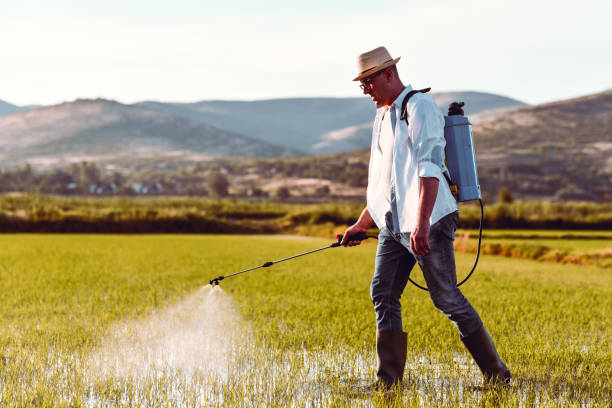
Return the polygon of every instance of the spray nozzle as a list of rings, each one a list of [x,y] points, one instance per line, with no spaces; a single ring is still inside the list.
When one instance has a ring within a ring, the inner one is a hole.
[[[219,285],[219,281],[224,279],[225,277],[226,276],[221,276],[216,278],[215,278],[209,281],[209,284],[214,287],[214,286]]]

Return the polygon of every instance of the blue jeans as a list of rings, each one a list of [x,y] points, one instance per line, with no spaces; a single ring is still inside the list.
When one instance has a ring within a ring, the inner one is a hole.
[[[455,231],[458,224],[458,213],[454,212],[444,217],[430,227],[429,245],[431,250],[424,256],[414,255],[410,249],[410,233],[394,233],[391,212],[386,216],[386,228],[382,229],[379,235],[375,264],[375,270],[371,286],[371,295],[376,315],[376,323],[378,331],[403,331],[400,299],[414,265],[418,262],[421,268],[434,305],[452,321],[458,329],[462,337],[466,337],[480,328],[482,322],[477,312],[456,286],[457,282],[453,244]]]

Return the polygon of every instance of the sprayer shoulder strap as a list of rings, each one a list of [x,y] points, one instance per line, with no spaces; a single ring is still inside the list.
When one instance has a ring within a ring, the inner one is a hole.
[[[401,113],[400,119],[406,121],[407,126],[409,125],[407,111],[407,104],[410,98],[417,93],[425,93],[429,92],[432,88],[424,88],[426,89],[414,90],[410,91],[405,97],[402,102]],[[448,170],[444,170],[443,174],[452,192],[454,186],[456,190],[456,187],[451,180]],[[454,192],[453,195],[457,195]]]
[[[425,93],[429,92],[432,88],[424,88],[426,89],[415,90],[409,91],[407,95],[404,98],[402,102],[401,109],[401,114],[400,118],[401,120],[405,120],[407,125],[410,123],[408,123],[407,112],[407,104],[410,98],[417,93]]]

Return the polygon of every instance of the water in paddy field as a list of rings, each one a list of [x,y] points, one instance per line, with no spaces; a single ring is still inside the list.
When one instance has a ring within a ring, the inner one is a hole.
[[[97,378],[104,377],[119,379],[129,377],[135,378],[173,372],[206,374],[222,380],[227,378],[231,349],[239,338],[241,322],[229,296],[218,286],[207,285],[185,299],[165,309],[157,311],[142,319],[118,324],[91,357],[89,363],[90,375]]]
[[[87,361],[84,385],[89,391],[84,399],[85,406],[171,406],[181,407],[204,406],[233,406],[256,407],[278,406],[301,407],[349,406],[374,407],[371,397],[356,394],[357,390],[370,383],[374,379],[375,357],[373,348],[351,354],[339,344],[330,344],[322,350],[282,350],[255,344],[248,326],[240,317],[230,297],[218,286],[207,285],[179,302],[142,318],[117,324]],[[417,401],[423,406],[467,406],[485,397],[487,391],[477,386],[482,383],[480,372],[465,352],[455,355],[452,362],[440,362],[411,350],[401,394],[404,402]],[[539,396],[546,389],[517,380],[518,385],[502,394],[502,398],[514,398],[512,406],[548,406]],[[567,394],[546,393],[555,406],[562,406]],[[56,358],[58,369],[62,370],[61,358]],[[590,406],[587,398],[582,406]],[[71,402],[69,395],[64,402]]]

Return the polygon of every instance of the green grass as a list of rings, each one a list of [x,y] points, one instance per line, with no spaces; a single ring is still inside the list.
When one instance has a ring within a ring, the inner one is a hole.
[[[516,244],[529,245],[541,245],[552,248],[566,250],[573,252],[600,251],[608,248],[612,248],[612,239],[608,240],[563,239],[549,240],[551,239],[512,239],[511,242]],[[487,243],[506,243],[511,240],[505,238],[501,239],[489,238],[485,238],[483,241]]]
[[[589,240],[590,238],[599,239],[605,239],[612,240],[612,231],[582,230],[543,230],[497,229],[497,230],[485,228],[482,235],[493,238],[509,238],[524,239],[527,237],[534,239],[544,239],[548,238],[561,239],[573,239],[577,238]],[[468,232],[472,235],[477,235],[479,230],[461,230],[460,228],[459,232]]]
[[[570,263],[582,265],[596,265],[603,268],[612,268],[612,233],[605,231],[536,231],[514,230],[486,230],[483,234],[481,252],[485,254],[501,255],[509,257],[529,259],[559,263]],[[455,245],[455,250],[465,252],[476,252],[478,241],[478,231],[470,230],[458,230]]]
[[[365,202],[339,202],[330,197],[330,202],[305,204],[273,201],[250,201],[234,199],[215,200],[196,197],[151,197],[147,198],[113,197],[68,198],[70,197],[13,194],[0,196],[0,230],[7,232],[122,233],[264,233],[296,233],[318,236],[328,236],[329,231],[338,227],[342,228],[356,221],[364,207]],[[578,228],[599,230],[603,233],[612,229],[612,205],[605,203],[570,202],[556,203],[544,202],[517,202],[510,204],[486,204],[484,224],[487,229],[497,228],[566,229],[568,234]],[[473,228],[479,225],[481,207],[472,202],[459,204],[461,228]]]
[[[356,384],[368,383],[374,372],[374,315],[369,297],[375,243],[367,243],[358,247],[332,249],[223,280],[220,285],[231,297],[245,325],[240,334],[249,346],[237,350],[227,378],[211,378],[174,371],[124,379],[86,375],[87,362],[119,323],[147,319],[154,310],[163,311],[196,293],[209,279],[329,244],[331,240],[261,236],[126,235],[1,235],[0,240],[0,290],[3,295],[0,305],[0,406],[286,406],[451,406],[609,406],[612,395],[612,277],[609,269],[588,265],[569,265],[482,255],[476,275],[461,288],[482,316],[501,354],[515,375],[513,388],[479,390],[480,375],[467,355],[452,324],[434,308],[426,293],[408,286],[402,299],[404,327],[408,334],[409,354],[407,385],[391,400],[379,395],[355,398],[351,393]],[[457,266],[460,276],[471,267],[474,255],[457,253]],[[422,282],[419,270],[414,271],[415,280]],[[581,241],[586,245],[599,245],[598,241]]]

